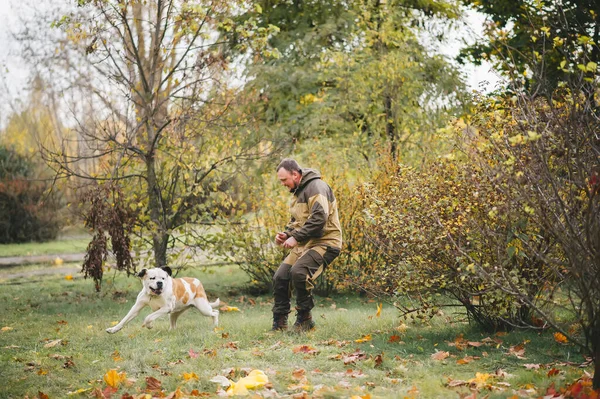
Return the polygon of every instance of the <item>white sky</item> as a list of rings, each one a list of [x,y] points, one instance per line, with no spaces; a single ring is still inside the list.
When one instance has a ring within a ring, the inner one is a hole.
[[[29,9],[23,0],[0,0],[0,129],[6,124],[6,119],[12,111],[12,105],[26,95],[28,72],[27,65],[19,58],[19,43],[12,37],[12,33],[19,30],[19,15],[27,13]],[[461,66],[470,89],[486,92],[493,90],[500,79],[492,72],[490,65],[486,64],[481,66]],[[480,35],[484,17],[471,12],[467,18],[470,26],[460,37],[441,49],[447,55],[453,58],[458,52],[458,48],[461,44],[460,39],[466,37],[472,42]]]

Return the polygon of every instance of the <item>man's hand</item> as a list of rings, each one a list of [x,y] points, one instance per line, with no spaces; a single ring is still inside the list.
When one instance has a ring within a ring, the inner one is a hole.
[[[297,240],[292,236],[291,236],[283,243],[283,247],[288,249],[293,248],[298,244]]]
[[[275,238],[275,240],[277,245],[283,245],[284,242],[288,239],[288,235],[287,234],[283,232],[278,232]]]

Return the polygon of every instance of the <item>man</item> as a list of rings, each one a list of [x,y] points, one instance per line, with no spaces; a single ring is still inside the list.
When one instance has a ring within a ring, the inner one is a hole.
[[[295,160],[287,158],[281,161],[276,170],[278,178],[282,185],[286,186],[294,196],[290,206],[291,219],[283,232],[277,233],[275,240],[278,245],[291,250],[275,273],[273,279],[274,296],[273,319],[273,331],[286,330],[290,305],[291,291],[295,290],[297,318],[293,328],[298,332],[311,330],[315,325],[311,313],[314,303],[311,291],[315,285],[315,281],[323,271],[340,253],[342,245],[342,235],[336,200],[332,190],[322,179],[318,171],[306,168],[301,168]]]

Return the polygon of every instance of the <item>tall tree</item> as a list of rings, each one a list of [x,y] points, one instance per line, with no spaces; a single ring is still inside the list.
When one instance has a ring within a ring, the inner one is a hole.
[[[422,43],[421,36],[443,36],[444,31],[433,27],[433,21],[451,21],[458,17],[458,10],[453,2],[413,1],[341,1],[331,0],[322,2],[295,1],[290,4],[283,1],[258,1],[260,14],[256,16],[263,26],[276,25],[282,30],[271,41],[272,46],[280,51],[281,58],[251,64],[247,71],[252,81],[246,86],[260,95],[265,112],[265,123],[267,127],[288,137],[291,142],[317,137],[330,137],[339,147],[351,145],[366,157],[372,159],[374,148],[384,146],[395,157],[420,148],[420,156],[427,152],[422,147],[457,105],[462,87],[457,71],[442,57]]]
[[[564,0],[558,1],[534,0],[462,0],[462,2],[489,17],[484,32],[486,40],[475,44],[463,50],[459,59],[477,62],[489,59],[497,69],[509,74],[512,79],[524,80],[531,92],[548,95],[576,69],[589,67],[589,73],[595,72],[595,67],[600,61],[600,2],[593,0]]]
[[[211,221],[221,210],[228,209],[226,189],[235,174],[234,162],[263,155],[268,146],[257,149],[262,138],[247,127],[252,123],[251,116],[237,112],[235,125],[229,111],[235,102],[235,91],[230,87],[231,77],[229,70],[232,59],[224,57],[224,51],[229,45],[218,32],[234,30],[241,39],[236,43],[253,49],[255,56],[260,56],[266,38],[274,29],[255,30],[252,19],[242,26],[235,25],[231,17],[244,11],[244,2],[208,0],[161,0],[150,2],[134,0],[78,0],[79,9],[54,23],[66,33],[78,63],[71,63],[77,88],[85,95],[85,115],[77,115],[79,139],[88,147],[85,153],[73,154],[64,148],[58,152],[48,148],[44,156],[59,174],[98,184],[110,182],[119,186],[115,196],[103,200],[115,201],[135,212],[135,231],[151,244],[156,265],[167,264],[167,250],[192,223]],[[83,161],[95,159],[94,168],[84,167]]]

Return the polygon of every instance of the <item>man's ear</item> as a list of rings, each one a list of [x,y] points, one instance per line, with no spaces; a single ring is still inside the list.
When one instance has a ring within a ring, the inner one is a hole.
[[[146,269],[142,269],[137,275],[137,277],[142,278],[146,275],[146,271],[147,271]]]
[[[172,276],[172,272],[171,268],[167,266],[164,266],[160,268],[165,271],[166,271],[169,276]]]

